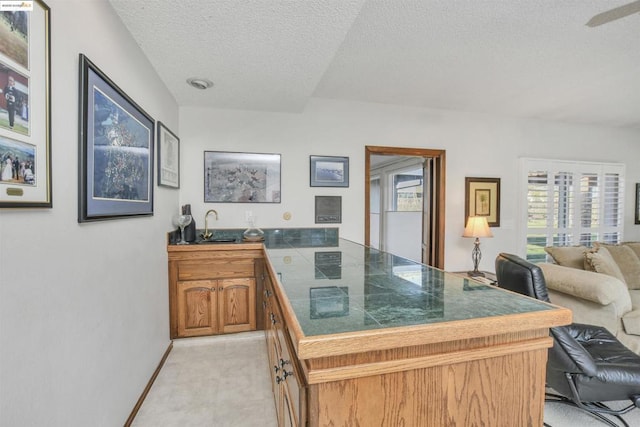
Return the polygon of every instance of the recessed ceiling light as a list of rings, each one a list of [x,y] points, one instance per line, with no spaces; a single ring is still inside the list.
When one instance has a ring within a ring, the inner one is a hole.
[[[213,87],[214,83],[207,79],[201,78],[189,78],[188,80],[187,78],[187,83],[191,86],[197,89],[204,90]]]

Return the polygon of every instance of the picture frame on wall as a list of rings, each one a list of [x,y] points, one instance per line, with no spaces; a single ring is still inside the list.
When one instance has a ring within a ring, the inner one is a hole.
[[[636,205],[635,220],[635,224],[640,224],[640,183],[636,183]]]
[[[17,3],[13,11],[4,9],[0,13],[0,208],[52,208],[51,157],[51,84],[50,70],[51,58],[50,35],[50,9],[43,1],[37,0],[32,2]]]
[[[349,187],[349,157],[327,156],[322,156],[310,155],[310,187]]]
[[[158,173],[158,185],[173,188],[180,188],[180,140],[177,135],[167,128],[162,122],[157,121]]]
[[[315,196],[315,224],[334,223],[342,223],[342,210],[341,208],[342,196]]]
[[[465,217],[464,224],[467,223],[469,216],[485,216],[490,227],[500,227],[500,178],[485,178],[467,177],[465,180]]]
[[[80,114],[78,222],[95,221],[137,216],[153,215],[154,120],[104,73],[84,55],[80,53]]]
[[[248,153],[209,151],[204,151],[204,203],[281,203],[281,155],[265,153]]]

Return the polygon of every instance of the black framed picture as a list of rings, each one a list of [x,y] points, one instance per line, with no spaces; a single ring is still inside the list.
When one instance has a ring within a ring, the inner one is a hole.
[[[636,183],[636,187],[635,208],[635,224],[640,224],[640,183]]]
[[[157,123],[158,169],[158,185],[174,188],[180,188],[180,141],[177,135],[168,129],[162,122],[158,121]]]
[[[315,224],[324,223],[341,223],[341,196],[315,196]]]
[[[500,178],[465,177],[465,226],[470,216],[485,216],[490,227],[500,227]]]
[[[0,208],[52,208],[51,159],[51,87],[50,8],[41,0],[30,2],[15,2],[12,7],[0,12]]]
[[[153,192],[154,120],[85,56],[80,53],[80,102],[79,175],[79,201],[78,222],[84,222],[113,219],[123,217],[153,215]]]
[[[325,156],[318,156],[312,155],[310,158],[310,187],[349,187],[349,157]]]
[[[235,203],[281,203],[281,154],[247,153],[204,151],[204,202],[211,203],[215,202],[220,203],[228,202]]]

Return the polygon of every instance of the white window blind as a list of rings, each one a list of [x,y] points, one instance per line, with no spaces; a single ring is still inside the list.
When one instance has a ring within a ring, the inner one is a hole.
[[[624,164],[527,159],[521,159],[521,176],[524,201],[521,205],[521,218],[524,225],[521,241],[527,248],[521,251],[529,261],[537,262],[546,260],[545,246],[590,245],[597,241],[612,243],[619,243],[623,239]]]

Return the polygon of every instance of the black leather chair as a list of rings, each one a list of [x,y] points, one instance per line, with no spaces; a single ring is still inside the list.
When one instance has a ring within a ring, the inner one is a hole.
[[[622,415],[640,406],[640,356],[628,349],[603,327],[575,323],[567,326],[551,328],[551,335],[554,341],[553,347],[549,349],[546,378],[547,386],[556,392],[546,394],[546,400],[573,405],[590,413],[609,425],[616,427],[616,423],[601,414],[609,414],[621,421],[623,425],[628,426]],[[515,255],[501,253],[496,259],[495,264],[498,286],[522,294],[550,303],[542,270],[537,266]],[[601,402],[628,400],[632,402],[620,410],[614,410]]]

